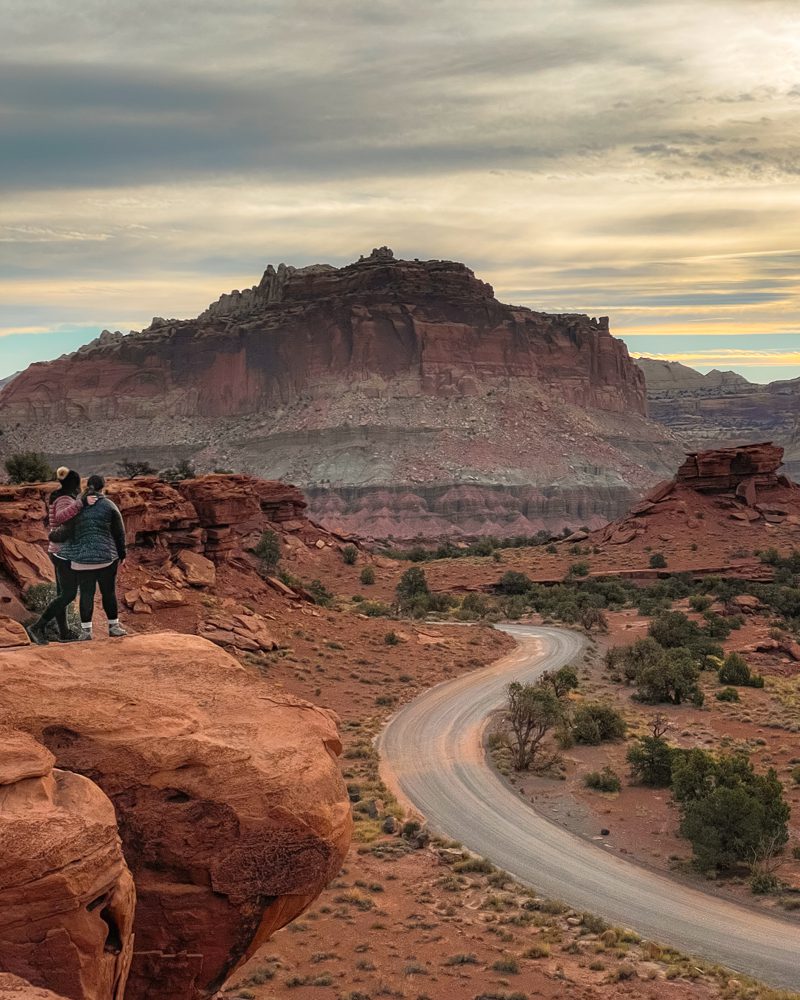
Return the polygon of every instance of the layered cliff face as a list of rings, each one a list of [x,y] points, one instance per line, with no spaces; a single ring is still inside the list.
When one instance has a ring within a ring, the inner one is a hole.
[[[763,384],[752,383],[736,373],[712,371],[704,375],[682,364],[645,358],[636,361],[646,378],[649,416],[667,426],[691,448],[720,447],[771,438],[784,447],[786,469],[796,477],[800,476],[800,378]]]
[[[347,267],[269,268],[258,286],[224,296],[193,321],[157,320],[146,330],[126,337],[109,334],[71,356],[30,367],[0,393],[0,427],[5,451],[31,446],[82,467],[109,471],[124,454],[163,464],[188,456],[206,467],[224,466],[286,479],[312,489],[314,508],[327,516],[337,507],[333,522],[373,535],[363,492],[381,493],[389,499],[380,534],[407,537],[417,534],[392,499],[399,484],[426,506],[430,489],[466,485],[484,495],[486,512],[496,508],[494,486],[546,490],[563,497],[563,504],[532,506],[530,518],[511,503],[499,527],[533,530],[583,521],[560,512],[579,509],[596,487],[628,497],[674,465],[677,454],[670,436],[645,418],[645,381],[621,342],[611,336],[607,320],[578,315],[549,315],[503,304],[464,264],[444,261],[398,261],[385,248]],[[469,532],[456,502],[444,508],[435,530]],[[613,504],[596,512],[601,519],[618,512]]]

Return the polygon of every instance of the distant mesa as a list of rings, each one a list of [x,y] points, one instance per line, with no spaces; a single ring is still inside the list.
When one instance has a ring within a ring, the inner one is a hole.
[[[73,355],[27,369],[0,393],[0,448],[4,453],[33,447],[79,467],[112,472],[117,461],[133,456],[160,467],[191,457],[201,469],[228,468],[297,483],[309,498],[312,513],[335,531],[387,538],[530,534],[567,525],[594,527],[622,513],[641,491],[674,468],[682,451],[671,433],[648,419],[644,377],[622,342],[610,334],[608,318],[576,314],[551,314],[498,302],[491,286],[458,261],[397,259],[388,247],[380,247],[349,265],[268,266],[256,286],[223,294],[194,320],[155,318],[147,329],[126,335],[108,331]]]

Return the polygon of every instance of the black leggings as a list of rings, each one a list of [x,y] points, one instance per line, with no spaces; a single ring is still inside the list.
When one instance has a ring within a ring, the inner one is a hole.
[[[43,625],[55,618],[62,636],[67,634],[67,608],[74,600],[78,591],[78,575],[71,567],[71,562],[49,554],[55,569],[56,583],[56,597],[52,600],[43,613],[40,620]]]
[[[80,594],[79,606],[81,623],[89,624],[92,620],[96,587],[99,586],[103,609],[109,621],[117,620],[118,616],[118,604],[116,596],[116,578],[119,565],[118,560],[103,569],[77,571]]]

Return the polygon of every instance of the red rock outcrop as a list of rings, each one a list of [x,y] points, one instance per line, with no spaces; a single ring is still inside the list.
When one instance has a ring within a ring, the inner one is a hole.
[[[212,586],[215,568],[208,561],[222,562],[242,555],[243,549],[255,544],[263,531],[270,527],[285,535],[312,542],[329,534],[307,519],[305,498],[295,486],[238,475],[212,475],[170,484],[153,477],[130,480],[109,480],[107,491],[123,512],[129,546],[135,547],[143,562],[162,565],[172,560],[179,580],[193,586]],[[56,486],[52,483],[33,486],[0,486],[0,613],[19,619],[25,614],[2,575],[19,590],[54,579],[53,568],[47,553],[46,499]]]
[[[11,974],[0,973],[0,1000],[67,1000],[45,988],[34,986],[25,980]]]
[[[773,488],[778,485],[778,472],[783,462],[783,448],[768,442],[688,454],[677,473],[677,481],[697,491],[719,493],[735,490],[739,496],[755,499],[759,487]]]
[[[623,343],[610,335],[607,319],[575,314],[552,315],[504,304],[463,264],[445,261],[401,261],[383,250],[346,267],[268,270],[256,288],[226,295],[195,320],[155,320],[147,330],[127,336],[108,335],[68,357],[30,367],[0,392],[0,448],[37,447],[84,471],[112,471],[117,461],[131,454],[161,465],[190,456],[203,468],[234,467],[345,495],[348,488],[385,490],[394,505],[394,486],[475,488],[488,510],[492,490],[527,486],[557,495],[595,488],[634,492],[674,466],[676,451],[670,436],[646,419],[644,380]],[[385,520],[398,528],[384,533],[408,537],[401,510],[390,506]],[[455,502],[444,515],[450,530],[460,530],[462,514]],[[353,524],[365,535],[374,533],[352,511]],[[557,512],[545,526],[556,527]]]
[[[106,795],[87,777],[54,767],[54,755],[25,732],[0,725],[0,969],[18,975],[36,987],[45,987],[74,1000],[119,1000],[123,999],[132,955],[135,896],[133,881],[124,859],[113,806]],[[13,655],[6,655],[3,667],[3,691],[13,687]]]
[[[291,697],[275,695],[234,659],[204,639],[168,633],[93,642],[86,646],[34,647],[4,652],[2,715],[45,746],[76,781],[94,788],[81,774],[89,775],[113,802],[126,859],[136,883],[135,947],[125,1000],[187,1000],[211,995],[236,965],[279,928],[299,915],[338,871],[349,842],[351,823],[348,795],[335,759],[342,748],[330,714]]]

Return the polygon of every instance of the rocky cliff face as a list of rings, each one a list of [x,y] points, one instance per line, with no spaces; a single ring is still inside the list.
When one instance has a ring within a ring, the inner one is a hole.
[[[349,844],[351,821],[348,795],[335,758],[342,750],[331,713],[275,691],[212,643],[194,636],[160,633],[85,644],[3,651],[3,699],[0,719],[0,968],[74,1000],[199,1000],[214,993],[232,969],[277,930],[298,916],[338,871]]]
[[[319,511],[339,505],[338,522],[375,535],[364,517],[363,490],[391,493],[399,483],[423,500],[427,488],[466,484],[484,495],[487,513],[494,505],[493,487],[530,487],[564,493],[564,509],[577,509],[595,487],[630,494],[675,464],[676,454],[671,437],[645,419],[645,381],[621,342],[611,336],[607,320],[572,314],[551,315],[502,304],[464,264],[444,261],[399,261],[385,248],[347,267],[269,268],[255,288],[225,295],[193,321],[155,319],[147,330],[127,336],[108,334],[70,357],[31,366],[0,393],[0,425],[4,450],[33,446],[79,466],[107,469],[126,454],[163,464],[188,455],[206,467],[225,466],[287,479],[312,488]],[[524,520],[526,529],[561,526],[570,520],[542,508]],[[390,503],[382,534],[414,535]],[[457,504],[444,511],[445,528],[466,531]],[[520,521],[513,504],[504,524]],[[352,504],[345,499],[350,488],[362,491]]]
[[[682,364],[643,358],[636,360],[646,379],[649,416],[668,427],[690,448],[720,447],[771,438],[784,447],[786,468],[795,477],[800,476],[800,379],[761,384],[752,383],[736,373],[712,371],[704,375]]]

